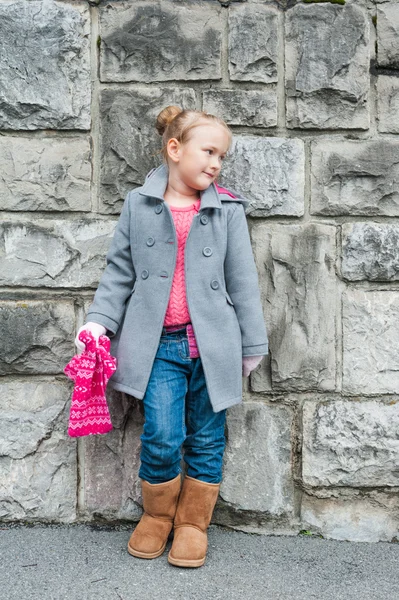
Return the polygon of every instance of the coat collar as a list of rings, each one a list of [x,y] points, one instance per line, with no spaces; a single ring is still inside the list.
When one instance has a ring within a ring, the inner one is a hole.
[[[143,186],[138,190],[140,194],[159,199],[164,202],[164,193],[166,189],[168,181],[169,170],[167,165],[164,163],[158,167],[151,170],[147,175]],[[223,193],[219,193],[213,181],[208,188],[200,191],[200,200],[201,198],[200,210],[207,208],[213,208],[222,209],[222,200],[237,201],[244,204],[244,208],[250,203],[237,192],[232,190],[236,197],[234,198],[227,194]]]

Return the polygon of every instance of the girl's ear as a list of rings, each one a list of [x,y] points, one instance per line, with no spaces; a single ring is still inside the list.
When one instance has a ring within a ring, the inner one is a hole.
[[[181,145],[179,141],[175,138],[170,138],[167,143],[166,149],[169,157],[172,161],[177,162],[179,162],[178,161],[180,157],[180,151]]]

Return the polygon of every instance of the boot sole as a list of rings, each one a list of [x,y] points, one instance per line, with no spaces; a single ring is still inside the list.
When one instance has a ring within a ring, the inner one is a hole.
[[[159,556],[164,553],[166,546],[166,542],[161,549],[155,552],[151,553],[146,553],[136,550],[133,548],[128,544],[127,549],[129,553],[130,554],[136,557],[147,559],[151,559],[155,558]]]
[[[205,562],[206,557],[205,557],[201,559],[192,560],[186,559],[176,559],[172,557],[169,552],[168,557],[168,562],[173,565],[175,566],[186,567],[198,567],[202,566]]]

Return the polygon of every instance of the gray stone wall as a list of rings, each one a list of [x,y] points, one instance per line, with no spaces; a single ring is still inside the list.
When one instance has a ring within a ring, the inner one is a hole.
[[[241,190],[250,201],[247,213],[270,340],[270,353],[244,383],[244,403],[228,410],[223,483],[212,521],[250,532],[297,535],[302,529],[334,539],[362,541],[396,540],[399,520],[399,0],[349,0],[345,2],[176,0],[104,1],[0,0],[0,38],[3,42],[0,75],[0,265],[2,346],[0,352],[0,520],[7,521],[138,520],[142,512],[138,470],[143,413],[140,401],[117,392],[107,391],[114,430],[106,435],[72,440],[66,435],[72,386],[62,369],[75,352],[74,338],[94,295],[125,194],[142,183],[148,170],[160,163],[160,139],[154,128],[155,115],[168,103],[199,108],[222,115],[234,130],[234,144],[220,183]]]

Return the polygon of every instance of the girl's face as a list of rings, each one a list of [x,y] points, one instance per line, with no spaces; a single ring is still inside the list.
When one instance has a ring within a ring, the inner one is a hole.
[[[183,145],[174,138],[168,141],[168,145],[171,151],[169,155],[175,165],[179,178],[188,186],[193,189],[200,190],[206,189],[216,179],[219,174],[230,143],[230,138],[227,131],[221,125],[205,123],[194,128],[191,133],[190,139]]]

